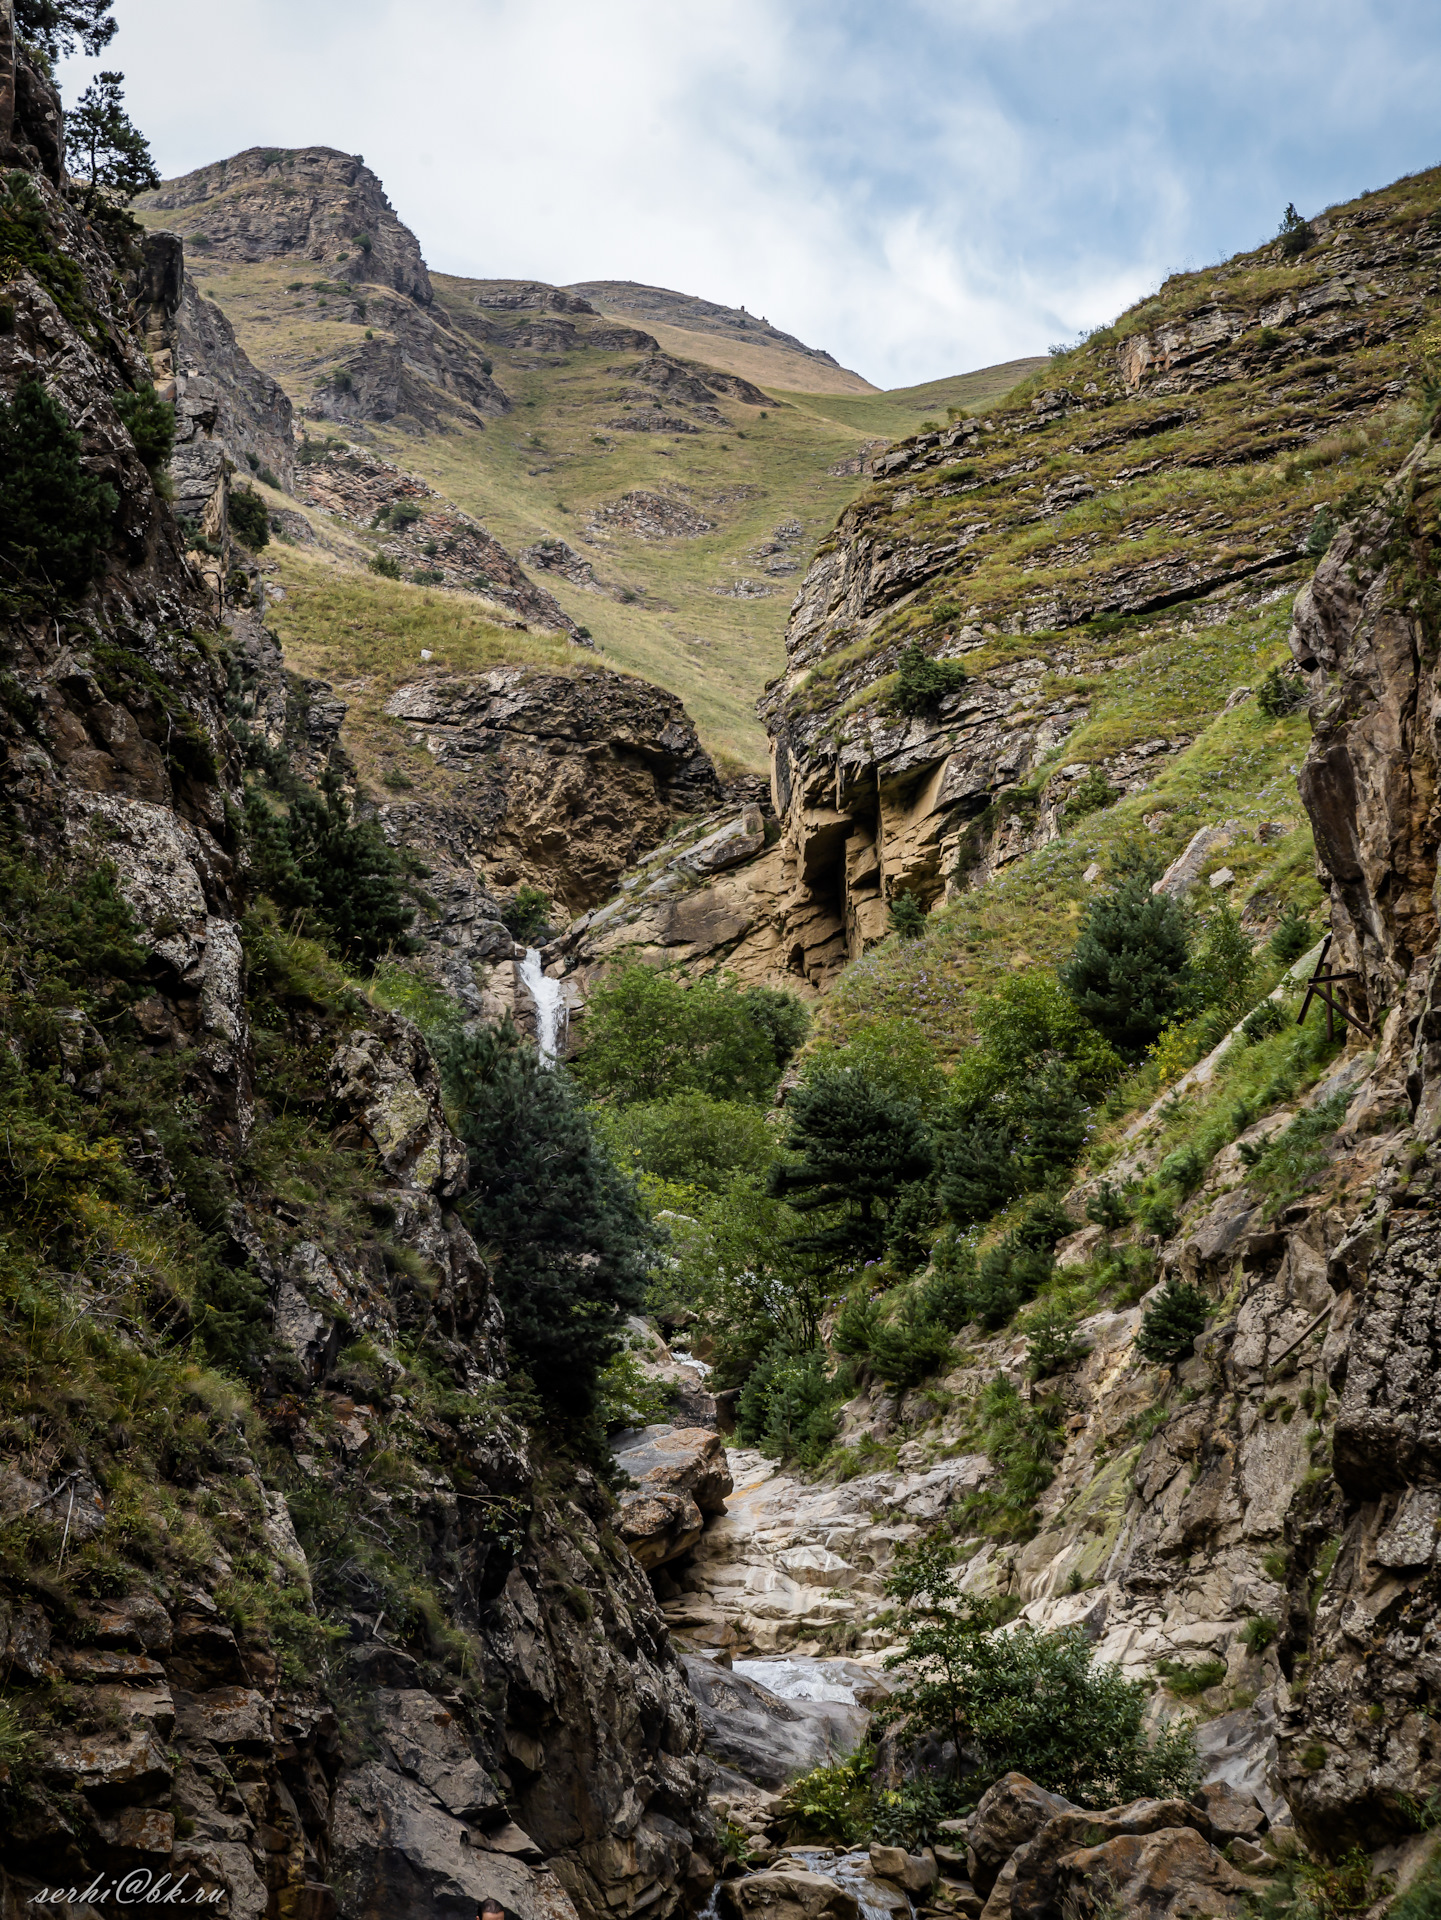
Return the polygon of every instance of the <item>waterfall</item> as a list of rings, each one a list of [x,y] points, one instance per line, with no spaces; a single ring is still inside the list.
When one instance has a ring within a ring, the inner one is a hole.
[[[538,1052],[542,1063],[553,1066],[557,1056],[559,1043],[566,1031],[567,1015],[561,984],[544,974],[539,949],[528,948],[519,968],[520,977],[534,1004],[536,1015]]]

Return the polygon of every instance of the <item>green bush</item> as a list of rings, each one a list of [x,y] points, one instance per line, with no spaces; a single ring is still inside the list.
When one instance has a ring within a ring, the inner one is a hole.
[[[1238,1637],[1252,1655],[1259,1655],[1274,1643],[1280,1632],[1279,1622],[1273,1616],[1263,1615],[1250,1618]]]
[[[1082,1358],[1087,1350],[1078,1333],[1076,1318],[1053,1301],[1038,1309],[1027,1324],[1027,1353],[1029,1378],[1037,1381],[1064,1370]]]
[[[729,1192],[736,1174],[762,1175],[774,1156],[777,1140],[760,1107],[740,1102],[716,1100],[704,1093],[688,1092],[667,1099],[597,1110],[597,1124],[617,1165],[673,1183],[720,1194]]]
[[[1132,1217],[1132,1210],[1124,1196],[1114,1188],[1110,1182],[1102,1180],[1096,1192],[1087,1200],[1085,1214],[1088,1222],[1099,1225],[1109,1231],[1116,1231],[1127,1225]]]
[[[370,571],[384,578],[399,581],[402,577],[402,568],[394,558],[382,552],[377,552],[367,563]]]
[[[1185,1282],[1169,1280],[1156,1301],[1144,1314],[1135,1344],[1145,1358],[1157,1364],[1173,1363],[1192,1355],[1196,1338],[1203,1329],[1209,1316],[1210,1302],[1200,1290]]]
[[[112,488],[86,474],[81,464],[82,442],[59,405],[37,380],[22,380],[9,402],[0,396],[0,577],[1,590],[16,576],[49,599],[70,598],[83,592],[93,578],[110,535],[120,501]]]
[[[115,395],[115,406],[128,431],[140,459],[153,474],[169,462],[173,450],[175,430],[175,410],[173,404],[159,399],[152,384],[132,391],[123,389]]]
[[[1179,1220],[1174,1204],[1170,1198],[1163,1194],[1149,1196],[1142,1201],[1138,1209],[1138,1221],[1145,1232],[1159,1237],[1164,1240],[1173,1237],[1179,1225]]]
[[[1277,959],[1293,963],[1306,953],[1315,942],[1315,930],[1309,918],[1293,905],[1287,904],[1270,939],[1270,949]]]
[[[1290,1022],[1288,1013],[1281,1002],[1268,998],[1259,1005],[1241,1024],[1242,1035],[1248,1045],[1255,1045],[1274,1035],[1283,1031]]]
[[[1192,975],[1202,1006],[1215,1009],[1233,1023],[1252,1004],[1257,967],[1251,944],[1232,909],[1222,904],[1210,914],[1191,963]]]
[[[1064,809],[1065,822],[1068,827],[1087,815],[1110,806],[1119,796],[1116,790],[1111,787],[1099,765],[1092,765],[1068,796]]]
[[[925,933],[928,915],[917,897],[909,892],[897,895],[890,908],[888,918],[890,930],[906,940],[914,940]]]
[[[1301,217],[1292,203],[1287,206],[1278,230],[1281,252],[1285,258],[1295,258],[1316,244],[1316,235],[1310,224]]]
[[[656,1101],[694,1090],[719,1100],[759,1101],[771,1092],[778,1079],[776,1010],[770,1001],[756,1001],[729,982],[709,979],[687,986],[674,977],[642,965],[629,965],[612,974],[592,995],[587,1008],[583,1049],[572,1065],[576,1076],[597,1098],[620,1105]]]
[[[1258,708],[1269,718],[1281,719],[1297,711],[1306,703],[1305,687],[1297,676],[1274,666],[1264,678],[1256,696]]]
[[[268,511],[262,498],[248,486],[231,491],[228,512],[230,529],[234,535],[252,550],[259,550],[268,544],[270,536]]]
[[[797,1214],[818,1217],[803,1239],[817,1253],[875,1259],[884,1249],[890,1212],[903,1189],[933,1172],[934,1149],[915,1102],[888,1093],[856,1069],[819,1069],[789,1098],[785,1147],[788,1157],[773,1166],[768,1187],[774,1197],[785,1199]]]
[[[1305,544],[1305,551],[1309,557],[1316,558],[1323,556],[1334,538],[1340,524],[1334,512],[1325,505],[1318,508]]]
[[[743,1444],[756,1447],[768,1456],[814,1470],[832,1445],[838,1423],[836,1409],[846,1390],[831,1374],[824,1353],[816,1348],[797,1353],[778,1341],[759,1358],[736,1402],[736,1433]]]
[[[1344,1117],[1351,1096],[1344,1091],[1300,1113],[1282,1132],[1250,1148],[1243,1143],[1239,1149],[1242,1160],[1248,1165],[1251,1184],[1272,1196],[1268,1211],[1273,1214],[1312,1183],[1325,1167],[1332,1137]]]
[[[818,1767],[792,1781],[780,1797],[777,1815],[786,1824],[788,1841],[808,1839],[844,1846],[853,1845],[869,1833],[871,1814],[871,1775],[875,1754],[864,1745],[846,1759]]]
[[[655,1242],[628,1182],[613,1168],[565,1071],[544,1066],[508,1021],[500,1028],[453,1035],[441,1048],[441,1065],[457,1131],[468,1152],[468,1181],[461,1211],[480,1246],[497,1249],[496,1282],[512,1364],[528,1374],[538,1394],[563,1422],[582,1423],[594,1415],[600,1376],[615,1354],[624,1317],[640,1307]]]
[[[419,947],[408,932],[416,909],[406,901],[407,880],[421,871],[411,857],[390,847],[374,820],[354,821],[336,775],[329,773],[318,792],[281,773],[285,812],[276,811],[257,787],[247,791],[245,816],[253,862],[260,887],[285,911],[323,931],[341,955],[369,969],[388,952],[414,953]]]
[[[1202,1660],[1193,1665],[1171,1659],[1162,1659],[1157,1662],[1157,1669],[1167,1690],[1178,1698],[1194,1698],[1220,1684],[1226,1678],[1227,1666],[1225,1661],[1211,1658]]]
[[[903,652],[889,703],[893,710],[907,716],[934,712],[946,696],[958,691],[966,684],[966,674],[959,662],[937,660],[928,655],[918,642],[911,642]]]
[[[525,884],[501,908],[499,917],[517,943],[528,946],[537,944],[550,935],[549,918],[551,910],[551,900],[541,889]]]
[[[616,1351],[597,1376],[597,1419],[606,1431],[629,1427],[638,1427],[665,1421],[670,1413],[672,1396],[669,1388],[645,1373],[634,1353],[625,1347]]]
[[[924,1548],[901,1559],[886,1582],[886,1592],[900,1603],[904,1643],[885,1663],[905,1676],[882,1710],[885,1720],[908,1719],[913,1731],[924,1727],[951,1741],[958,1771],[963,1753],[979,1763],[965,1781],[968,1798],[1011,1769],[1083,1805],[1103,1807],[1143,1796],[1184,1795],[1193,1790],[1199,1771],[1194,1735],[1189,1725],[1167,1728],[1148,1742],[1143,1729],[1149,1690],[1144,1681],[1128,1681],[1114,1665],[1098,1662],[1083,1631],[1038,1632],[1028,1627],[996,1633],[991,1604],[956,1592],[946,1555],[935,1548]]]
[[[1177,903],[1165,895],[1152,894],[1148,883],[1137,875],[1093,902],[1071,959],[1058,970],[1060,980],[1080,1011],[1125,1059],[1138,1060],[1161,1031],[1190,1000],[1192,985],[1184,918]]]

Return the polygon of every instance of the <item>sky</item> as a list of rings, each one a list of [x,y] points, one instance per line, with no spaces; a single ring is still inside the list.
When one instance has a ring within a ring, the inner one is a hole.
[[[639,280],[746,307],[888,388],[1043,351],[1109,319],[1179,269],[1199,267],[1269,238],[1289,201],[1306,214],[1441,161],[1441,9],[1434,0],[709,0],[115,0],[120,33],[100,61],[68,61],[59,76],[71,101],[97,64],[124,70],[128,106],[167,178],[252,146],[325,145],[364,155],[435,269],[462,276]]]

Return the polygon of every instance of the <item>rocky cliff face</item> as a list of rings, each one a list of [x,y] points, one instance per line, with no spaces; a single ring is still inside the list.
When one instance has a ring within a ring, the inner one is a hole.
[[[284,371],[312,375],[305,411],[314,419],[347,422],[401,419],[424,429],[458,421],[474,427],[510,406],[508,398],[490,377],[484,356],[454,328],[444,308],[437,304],[416,237],[396,217],[379,182],[359,158],[321,147],[296,150],[253,149],[168,183],[137,201],[137,209],[152,228],[161,221],[184,237],[196,261],[249,263],[278,262],[326,269],[328,277],[290,282],[289,293],[326,310],[324,318],[355,329],[339,354],[327,349]]]
[[[1097,696],[1126,659],[1127,622],[1145,621],[1148,641],[1186,651],[1190,634],[1293,590],[1304,548],[1350,484],[1390,469],[1416,429],[1403,415],[1416,344],[1441,272],[1441,230],[1432,216],[1436,175],[1319,218],[1317,246],[1291,265],[1273,247],[1200,275],[1185,275],[1054,367],[1053,384],[995,412],[911,439],[873,462],[877,485],[847,510],[814,559],[790,610],[786,670],[764,698],[784,852],[757,880],[756,930],[723,955],[741,968],[781,965],[819,986],[885,934],[890,906],[905,893],[927,907],[989,879],[1013,858],[1058,836],[1061,811],[1087,773],[1099,774],[1111,794],[1142,791],[1194,731],[1142,718],[1126,732],[1085,733]],[[894,677],[908,646],[964,669],[965,686],[898,711]]]
[[[416,238],[396,216],[377,178],[358,157],[321,147],[290,150],[254,148],[164,184],[139,202],[145,207],[182,216],[177,222],[194,251],[223,259],[250,261],[287,257],[345,270],[347,280],[385,287],[427,306],[433,297],[430,281]]]
[[[582,1469],[557,1486],[504,1406],[505,1340],[485,1261],[456,1214],[466,1160],[443,1115],[435,1066],[417,1029],[357,994],[327,960],[249,906],[238,757],[227,721],[228,668],[247,640],[227,629],[116,409],[115,395],[169,371],[186,412],[185,330],[147,344],[102,243],[56,186],[54,95],[22,62],[18,120],[0,134],[37,196],[28,257],[7,269],[15,325],[0,335],[0,392],[38,377],[82,434],[84,470],[111,483],[121,508],[92,588],[69,606],[40,608],[6,588],[0,685],[0,787],[6,815],[3,998],[7,1167],[3,1188],[6,1379],[27,1383],[0,1431],[0,1666],[6,1684],[0,1901],[17,1911],[41,1888],[139,1868],[187,1882],[237,1915],[449,1912],[495,1894],[523,1920],[666,1910],[710,1881],[697,1715],[645,1579],[613,1533],[611,1497]],[[157,293],[155,260],[135,257],[141,324],[177,314],[178,265]],[[405,253],[358,183],[356,206],[390,276],[406,279]],[[220,437],[264,386],[243,368],[205,433]],[[53,969],[84,953],[85,979]]]

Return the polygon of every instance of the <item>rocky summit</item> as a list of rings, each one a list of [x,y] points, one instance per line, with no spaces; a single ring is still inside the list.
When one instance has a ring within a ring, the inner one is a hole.
[[[1437,756],[1441,171],[1283,225],[1274,243],[1165,286],[1069,351],[888,395],[745,309],[617,278],[567,286],[436,274],[359,155],[255,148],[159,186],[127,146],[104,192],[66,170],[67,108],[0,9],[0,1909],[120,1913],[135,1888],[253,1920],[464,1920],[490,1900],[520,1920],[911,1920],[1423,1918],[1441,1903],[1439,1683]]]

